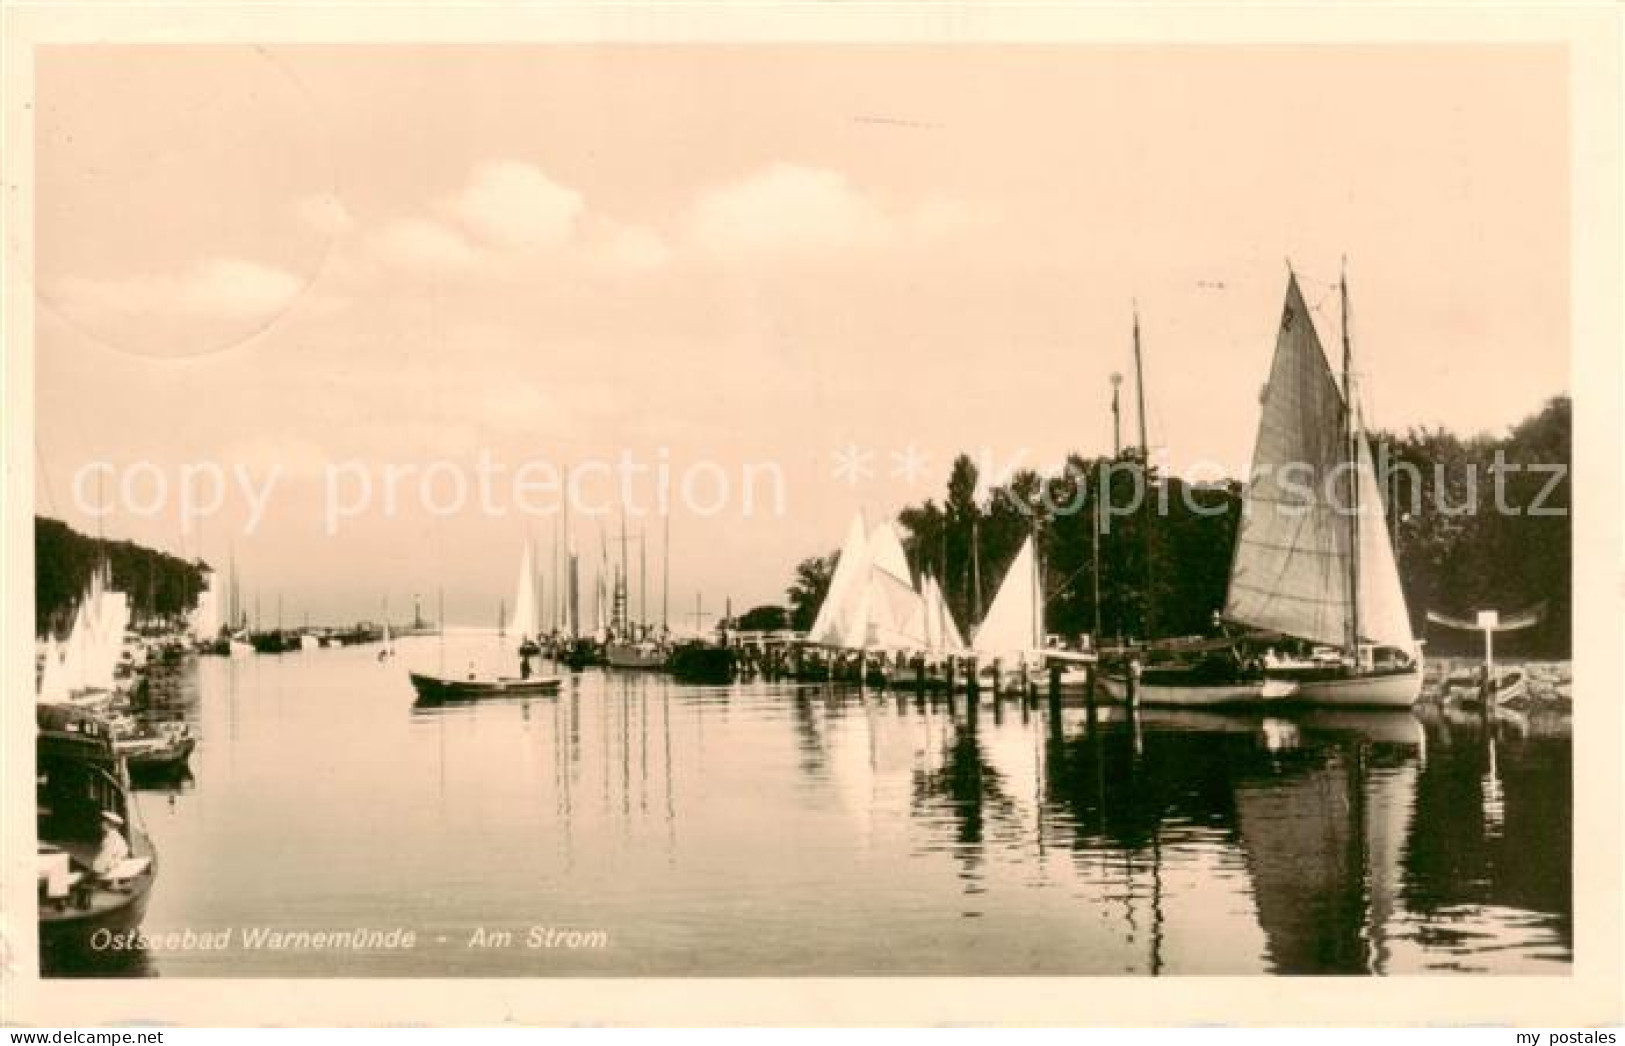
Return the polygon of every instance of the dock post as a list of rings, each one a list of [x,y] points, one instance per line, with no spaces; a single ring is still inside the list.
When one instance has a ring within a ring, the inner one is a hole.
[[[971,703],[975,703],[979,697],[980,686],[978,658],[974,656],[968,659],[966,685],[967,698]]]
[[[1139,702],[1142,665],[1138,658],[1130,661],[1126,678],[1126,686],[1125,703],[1130,710],[1137,708]]]
[[[916,697],[923,700],[927,688],[926,669],[926,660],[923,654],[913,657],[912,662],[915,672],[915,687]]]
[[[1092,663],[1086,666],[1085,697],[1086,705],[1091,711],[1095,708],[1097,697],[1096,693],[1097,677],[1097,663]]]
[[[944,668],[945,678],[944,692],[946,696],[947,705],[951,715],[955,705],[955,692],[957,659],[953,655],[949,655],[946,660]]]

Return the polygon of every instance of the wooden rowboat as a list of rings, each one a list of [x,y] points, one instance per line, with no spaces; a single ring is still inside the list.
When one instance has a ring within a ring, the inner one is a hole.
[[[420,699],[429,702],[505,697],[544,696],[557,693],[562,682],[559,676],[468,678],[459,679],[409,672],[409,678]]]

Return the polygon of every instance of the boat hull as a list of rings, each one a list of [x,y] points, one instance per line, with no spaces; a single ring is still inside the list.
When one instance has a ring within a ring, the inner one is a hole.
[[[1371,708],[1410,708],[1420,698],[1423,674],[1419,665],[1410,670],[1352,674],[1341,672],[1308,672],[1266,673],[1266,694],[1293,703],[1330,707]]]
[[[88,909],[80,909],[70,906],[60,910],[43,907],[38,921],[41,950],[66,951],[89,951],[95,949],[94,938],[102,931],[117,933],[138,928],[142,922],[154,877],[154,872],[148,872],[139,878],[122,903],[108,906],[96,905]]]
[[[513,697],[556,695],[562,683],[558,676],[538,677],[528,679],[506,678],[462,680],[432,676],[409,672],[409,678],[420,699],[428,702]]]
[[[128,771],[133,779],[158,779],[168,775],[179,774],[188,768],[189,757],[195,748],[196,738],[183,737],[161,746],[123,752]]]
[[[1226,683],[1168,685],[1142,679],[1138,689],[1137,699],[1139,703],[1146,706],[1180,708],[1216,708],[1263,705],[1268,703],[1263,694],[1264,680],[1243,680]],[[1125,701],[1127,693],[1127,680],[1121,676],[1101,672],[1097,677],[1098,686],[1113,700]]]
[[[606,662],[609,668],[627,670],[665,670],[668,656],[665,650],[626,644],[611,643],[606,646],[605,655]]]

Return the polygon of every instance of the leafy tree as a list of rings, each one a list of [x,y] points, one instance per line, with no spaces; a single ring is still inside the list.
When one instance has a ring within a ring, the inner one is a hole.
[[[790,627],[799,631],[805,631],[811,628],[828,590],[839,555],[837,551],[821,557],[816,556],[802,560],[796,567],[794,583],[787,589],[787,598],[791,609],[790,618]]]
[[[775,605],[760,605],[749,610],[738,618],[734,624],[736,630],[751,631],[778,631],[788,627],[789,616],[784,607]]]

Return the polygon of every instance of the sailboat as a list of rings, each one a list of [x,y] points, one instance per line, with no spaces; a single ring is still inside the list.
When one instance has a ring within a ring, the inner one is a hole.
[[[974,632],[970,646],[981,660],[984,670],[990,671],[995,660],[1004,673],[1004,678],[992,680],[994,686],[1000,687],[1014,683],[1023,667],[1036,670],[1042,667],[1045,638],[1043,597],[1034,540],[1030,534],[1023,542],[1007,570],[988,612]]]
[[[1179,708],[1208,708],[1255,704],[1260,700],[1263,686],[1262,671],[1243,663],[1228,637],[1195,646],[1184,644],[1177,659],[1144,665],[1134,685],[1136,700],[1143,705]],[[1137,309],[1133,327],[1134,366],[1141,460],[1149,472],[1151,456],[1147,427],[1143,357]],[[1153,643],[1153,585],[1155,527],[1148,525],[1143,528],[1146,614],[1142,622],[1147,643]],[[1118,663],[1111,671],[1102,672],[1097,679],[1108,697],[1125,700],[1129,690],[1128,674],[1135,671],[1134,665]],[[1113,411],[1116,416],[1117,404],[1114,383]]]
[[[536,640],[540,630],[538,604],[531,546],[527,540],[523,550],[516,583],[516,592],[511,616],[504,623],[504,634],[515,642],[522,656],[532,656],[540,652]]]
[[[1352,385],[1346,282],[1339,282],[1343,321],[1343,383],[1339,388],[1293,274],[1289,282],[1273,363],[1265,391],[1250,483],[1245,491],[1224,616],[1234,622],[1322,647],[1323,655],[1304,662],[1266,657],[1263,696],[1330,705],[1408,707],[1419,697],[1423,677],[1420,645],[1414,638],[1355,392]]]

